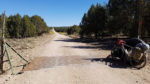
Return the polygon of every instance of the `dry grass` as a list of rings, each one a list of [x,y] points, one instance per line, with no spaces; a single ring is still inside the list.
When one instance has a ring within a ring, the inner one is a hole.
[[[62,35],[67,35],[67,33],[65,32],[57,32]]]
[[[54,34],[54,31],[51,31],[49,32],[51,36],[52,35]]]

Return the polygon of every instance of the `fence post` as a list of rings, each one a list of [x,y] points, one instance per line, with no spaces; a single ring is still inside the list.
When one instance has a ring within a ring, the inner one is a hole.
[[[5,32],[5,10],[3,14],[3,19],[2,32],[1,45],[1,50],[0,63],[0,70],[1,72],[0,73],[3,73],[3,60],[5,48],[4,49],[4,44]]]

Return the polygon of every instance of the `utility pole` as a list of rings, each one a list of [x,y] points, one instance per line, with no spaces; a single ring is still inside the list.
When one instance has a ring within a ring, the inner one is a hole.
[[[5,48],[4,44],[5,46],[4,42],[5,44],[4,40],[5,36],[5,10],[4,13],[2,14],[3,18],[2,16],[3,19],[2,32],[1,45],[1,50],[0,63],[0,72],[1,70],[0,74],[3,73],[3,60]]]

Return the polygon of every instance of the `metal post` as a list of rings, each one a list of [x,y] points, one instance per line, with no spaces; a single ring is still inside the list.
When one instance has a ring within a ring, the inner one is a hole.
[[[141,13],[142,14],[141,8],[142,10],[142,6],[141,3],[142,5],[141,0],[138,0],[138,11],[139,9],[138,13],[138,17],[139,15],[138,20],[138,38],[141,38],[141,33],[142,23],[141,25],[142,19]]]
[[[3,17],[3,22],[2,29],[2,33],[1,46],[1,50],[0,63],[0,68],[2,74],[3,72],[3,60],[5,48],[4,49],[4,44],[5,32],[5,12],[4,10]]]
[[[144,7],[148,1],[149,3],[150,1],[148,0],[138,0],[138,7],[139,13],[138,11],[139,14],[138,23],[139,21],[138,26],[138,38],[141,38],[142,30],[143,18],[142,19],[144,11]]]
[[[10,54],[9,54],[7,46],[4,44],[7,56],[10,66],[12,73],[13,76],[14,74],[14,69],[12,63],[11,64]]]

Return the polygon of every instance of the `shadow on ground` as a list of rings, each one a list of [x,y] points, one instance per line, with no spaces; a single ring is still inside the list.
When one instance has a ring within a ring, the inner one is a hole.
[[[106,58],[88,58],[84,60],[90,60],[92,62],[102,62],[106,64],[104,65],[107,65],[111,67],[112,68],[130,68],[130,66],[126,64],[126,66],[120,59],[116,59]]]
[[[78,39],[73,39],[67,38],[69,39],[55,40],[57,43],[57,41],[70,42],[74,42],[85,43],[92,44],[89,46],[90,45],[84,46],[62,46],[65,47],[75,48],[84,49],[100,49],[107,50],[111,50],[112,44],[113,39],[97,40],[87,39],[82,39],[76,38]]]
[[[86,49],[99,49],[108,50],[110,49],[106,48],[108,46],[104,45],[100,45],[98,46],[62,46],[64,47],[73,48]]]

